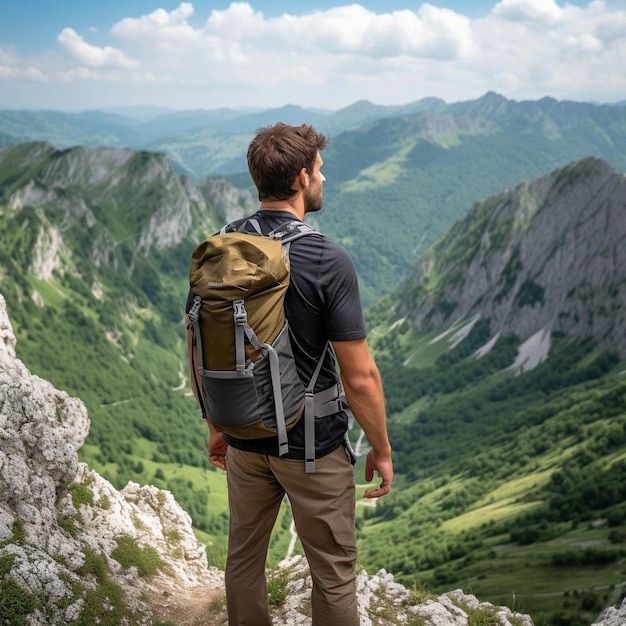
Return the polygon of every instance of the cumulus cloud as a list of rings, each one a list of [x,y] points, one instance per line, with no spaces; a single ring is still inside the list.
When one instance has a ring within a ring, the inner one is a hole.
[[[555,22],[562,15],[563,11],[554,0],[502,0],[495,5],[492,13],[496,16],[513,21],[520,20]]]
[[[34,65],[23,63],[16,53],[14,47],[10,46],[4,47],[0,46],[0,79],[25,79],[29,81],[46,82],[46,77],[40,68]]]
[[[267,23],[273,35],[291,45],[298,45],[320,54],[359,55],[382,59],[405,55],[425,58],[450,59],[462,56],[473,48],[473,44],[469,19],[448,9],[441,9],[428,4],[422,5],[418,11],[402,10],[379,14],[372,12],[357,4],[332,8],[326,11],[318,11],[298,17],[287,15]]]
[[[57,38],[58,42],[67,53],[78,62],[89,67],[100,68],[110,67],[126,69],[132,69],[138,67],[139,63],[120,50],[107,46],[103,47],[99,47],[88,44],[79,34],[71,28],[64,28]]]
[[[156,36],[163,37],[187,37],[192,35],[193,30],[189,25],[187,20],[194,15],[193,4],[184,2],[171,12],[160,8],[149,14],[136,18],[125,18],[112,27],[111,33],[116,36],[127,39],[138,39],[142,38],[149,39]]]
[[[626,11],[610,7],[611,0],[592,0],[578,7],[563,0],[493,0],[493,9],[476,18],[448,8],[417,2],[414,10],[371,11],[355,1],[326,9],[293,10],[278,16],[266,16],[251,2],[231,2],[226,8],[199,13],[191,2],[182,2],[171,11],[160,8],[143,15],[127,17],[108,27],[100,23],[97,34],[77,32],[68,25],[57,38],[65,57],[38,59],[0,59],[0,77],[40,67],[43,75],[70,81],[108,81],[108,90],[117,82],[127,95],[135,84],[138,94],[146,86],[172,106],[265,106],[287,102],[336,108],[364,98],[383,104],[406,102],[427,96],[439,96],[449,101],[477,97],[490,89],[516,99],[550,96],[602,100],[626,92],[626,74],[622,69],[626,43]],[[88,40],[108,36],[108,46],[97,46]]]

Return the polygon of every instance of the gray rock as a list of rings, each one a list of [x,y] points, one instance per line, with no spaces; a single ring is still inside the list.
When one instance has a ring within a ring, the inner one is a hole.
[[[28,617],[28,625],[42,624],[48,626],[72,624],[82,613],[88,592],[99,584],[92,573],[83,573],[82,568],[91,554],[99,555],[106,564],[108,578],[124,591],[126,620],[132,616],[138,624],[153,624],[154,604],[145,600],[166,589],[173,595],[198,587],[223,588],[223,573],[207,566],[205,547],[195,539],[189,515],[177,504],[171,493],[156,488],[129,483],[121,492],[79,460],[77,452],[88,434],[89,422],[86,408],[82,401],[54,388],[50,383],[30,373],[16,357],[14,335],[7,315],[5,299],[0,294],[0,558],[12,563],[4,579],[13,581],[19,588],[37,598],[38,606]],[[140,577],[136,567],[123,568],[111,555],[120,538],[128,538],[139,547],[152,546],[164,564],[154,576]],[[74,502],[73,494],[78,486],[86,496]]]
[[[621,603],[620,608],[611,607],[607,608],[591,626],[622,626],[626,625],[626,597]]]

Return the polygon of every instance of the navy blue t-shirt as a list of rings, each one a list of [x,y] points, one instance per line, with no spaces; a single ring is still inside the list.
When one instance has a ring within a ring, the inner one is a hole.
[[[354,263],[345,249],[322,234],[314,233],[299,238],[290,243],[290,283],[285,298],[285,312],[290,326],[293,351],[299,376],[306,387],[328,340],[343,341],[364,338],[366,333]],[[320,457],[336,449],[342,442],[348,426],[348,415],[343,411],[335,415],[316,420],[316,456]],[[235,229],[247,219],[256,219],[264,235],[284,223],[298,219],[290,212],[265,210],[231,224]],[[223,435],[228,444],[239,449],[278,456],[278,443],[275,437],[248,440]],[[289,452],[287,458],[304,459],[304,423],[301,419],[288,433]],[[335,362],[328,350],[314,391],[326,390],[338,381]]]

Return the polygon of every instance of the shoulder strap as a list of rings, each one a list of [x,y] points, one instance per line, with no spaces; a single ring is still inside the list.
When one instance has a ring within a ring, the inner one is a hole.
[[[273,239],[278,239],[284,243],[298,238],[304,235],[318,232],[313,227],[306,223],[298,220],[292,220],[294,221],[286,222],[269,232],[267,236]]]

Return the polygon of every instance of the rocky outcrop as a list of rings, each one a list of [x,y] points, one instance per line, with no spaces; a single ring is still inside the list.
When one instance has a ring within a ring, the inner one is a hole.
[[[0,201],[5,202],[15,218],[23,212],[26,220],[34,210],[37,220],[30,219],[29,227],[38,229],[37,259],[33,270],[39,279],[45,280],[53,269],[62,274],[69,269],[63,266],[71,256],[76,237],[87,237],[96,243],[91,250],[92,260],[96,266],[115,265],[115,251],[119,246],[132,240],[132,254],[147,255],[152,251],[166,249],[179,245],[189,237],[195,238],[194,229],[211,233],[222,216],[239,215],[256,206],[250,191],[237,190],[224,179],[207,180],[198,185],[176,172],[164,154],[121,149],[75,147],[59,151],[43,143],[0,146],[0,169],[10,169],[15,180],[0,192]],[[45,246],[51,240],[55,246]]]
[[[575,338],[592,338],[598,343],[626,357],[626,283],[624,271],[626,264],[626,221],[623,216],[626,203],[626,177],[615,171],[603,160],[589,158],[532,181],[523,183],[474,207],[465,219],[457,223],[424,259],[412,284],[407,289],[402,312],[412,318],[420,331],[430,330],[455,321],[479,316],[490,320],[493,337],[511,333],[525,340],[541,333],[548,336],[556,331]]]
[[[530,616],[514,612],[506,607],[496,607],[458,589],[438,596],[424,592],[411,591],[395,582],[393,575],[381,569],[377,574],[372,576],[363,571],[358,574],[356,583],[361,626],[374,626],[412,624],[423,624],[427,626],[467,626],[472,623],[491,624],[495,626],[533,626]],[[310,596],[311,582],[306,561],[301,557],[295,557],[281,563],[277,571],[273,574],[274,578],[283,578],[286,597],[284,605],[274,611],[275,623],[285,626],[310,625]]]
[[[70,624],[81,618],[81,623],[98,623],[99,616],[119,614],[119,623],[152,624],[154,608],[146,599],[157,593],[184,594],[188,589],[202,587],[221,589],[223,574],[207,566],[204,546],[196,540],[189,517],[169,492],[152,487],[129,483],[121,492],[79,460],[77,453],[88,432],[89,420],[84,404],[30,373],[16,357],[14,336],[7,315],[4,298],[0,296],[0,591],[6,602],[0,603],[0,622],[37,624],[42,625]]]
[[[91,623],[152,625],[156,620],[184,626],[200,623],[224,625],[223,592],[223,572],[207,566],[204,546],[195,539],[190,517],[181,509],[170,492],[130,482],[121,492],[78,459],[77,452],[88,434],[89,420],[84,404],[30,373],[15,353],[15,338],[7,314],[4,298],[0,294],[0,597],[0,623],[54,626]],[[415,593],[396,583],[392,575],[382,570],[372,577],[363,571],[357,578],[358,599],[362,626],[415,623],[419,619],[427,626],[467,626],[477,614],[490,617],[499,626],[533,626],[530,617],[482,602],[458,590],[439,596]],[[306,562],[301,556],[284,561],[271,575],[285,591],[285,602],[274,610],[275,622],[285,625],[309,624],[311,580]]]
[[[626,623],[626,599],[623,599],[619,607],[608,607],[591,626],[624,626]]]

